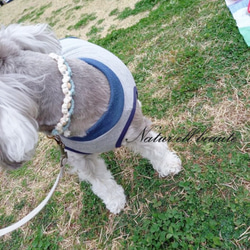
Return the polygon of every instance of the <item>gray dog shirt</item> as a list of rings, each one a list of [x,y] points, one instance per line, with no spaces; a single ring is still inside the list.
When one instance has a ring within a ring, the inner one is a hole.
[[[83,40],[75,38],[67,38],[61,40],[62,52],[63,56],[67,58],[77,58],[84,61],[101,71],[106,77],[110,85],[110,98],[108,106],[108,110],[104,113],[96,123],[86,131],[86,135],[82,137],[69,137],[61,136],[61,139],[64,144],[66,149],[77,153],[88,154],[106,152],[112,150],[117,147],[120,147],[128,129],[133,119],[136,107],[137,92],[134,80],[128,68],[124,65],[122,61],[110,52],[101,47]],[[77,84],[76,86],[76,92],[77,90]]]

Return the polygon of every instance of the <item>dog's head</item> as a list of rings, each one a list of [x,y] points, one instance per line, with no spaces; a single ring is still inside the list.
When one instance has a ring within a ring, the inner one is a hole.
[[[61,47],[59,42],[53,33],[47,25],[43,24],[28,26],[14,24],[0,29],[0,165],[6,167],[16,168],[22,165],[22,163],[30,159],[32,156],[38,140],[38,126],[36,120],[38,112],[37,94],[30,87],[34,81],[30,76],[18,72],[17,66],[13,63],[16,56],[20,56],[20,52],[28,50],[47,54],[52,52],[61,54]],[[24,59],[24,64],[29,64]]]
[[[21,51],[30,51],[37,52],[45,54],[54,53],[61,54],[61,47],[60,43],[48,25],[44,24],[32,25],[27,26],[19,24],[12,24],[6,27],[2,27],[0,30],[0,74],[5,73],[14,73],[15,69],[13,61],[18,56],[19,56]],[[29,63],[24,61],[23,64]]]
[[[14,168],[20,167],[22,163],[30,159],[33,154],[34,149],[38,140],[37,130],[39,129],[35,119],[38,112],[38,106],[34,97],[35,93],[32,93],[31,90],[21,82],[28,81],[21,76],[7,74],[7,76],[0,76],[0,165],[7,166]]]
[[[59,42],[53,32],[47,24],[27,25],[16,24],[12,24],[8,26],[0,28],[0,43],[3,39],[8,42],[13,42],[17,46],[18,46],[20,50],[28,50],[48,54],[52,52],[61,54],[61,47]],[[9,44],[7,42],[6,46]]]

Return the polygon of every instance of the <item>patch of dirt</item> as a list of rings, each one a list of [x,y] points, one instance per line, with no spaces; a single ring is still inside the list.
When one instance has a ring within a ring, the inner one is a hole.
[[[147,16],[149,12],[140,13],[134,16],[130,16],[123,20],[118,20],[116,15],[110,16],[110,12],[116,9],[120,12],[127,7],[133,9],[135,5],[140,0],[109,0],[107,1],[99,0],[61,1],[57,0],[53,1],[47,0],[39,1],[41,0],[15,0],[0,8],[0,12],[1,24],[7,25],[13,23],[17,23],[22,17],[27,16],[30,21],[32,22],[24,21],[24,23],[53,23],[53,29],[58,37],[62,38],[68,35],[75,36],[86,40],[90,37],[86,34],[90,31],[92,26],[98,27],[98,36],[104,37],[114,29],[126,28],[136,24],[141,19]],[[88,14],[94,14],[97,18],[88,22],[87,25],[77,29],[68,30],[68,27],[75,25],[79,21],[81,20],[82,16]],[[39,16],[39,11],[43,10],[45,11]],[[80,6],[78,9],[75,7]]]

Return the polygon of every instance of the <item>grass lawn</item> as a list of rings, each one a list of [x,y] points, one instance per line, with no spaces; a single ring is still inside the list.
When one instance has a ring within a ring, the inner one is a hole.
[[[71,26],[65,26],[65,34],[81,29],[81,25],[94,22],[89,35],[89,40],[104,47],[120,57],[131,70],[137,84],[144,114],[150,117],[159,133],[169,139],[169,146],[175,150],[182,159],[184,170],[175,177],[159,178],[148,162],[124,149],[119,149],[102,155],[118,183],[124,187],[127,198],[126,209],[118,215],[112,215],[92,192],[88,183],[78,183],[77,178],[66,173],[53,197],[43,211],[25,226],[0,239],[0,249],[131,249],[250,249],[250,111],[250,69],[248,63],[250,56],[250,50],[239,33],[234,20],[226,6],[224,1],[178,0],[141,0],[134,9],[126,8],[122,11],[110,8],[110,15],[122,20],[142,12],[149,11],[149,15],[131,27],[124,29],[113,29],[103,39],[98,35],[104,22],[95,14],[84,15]],[[21,169],[14,172],[0,172],[0,228],[7,226],[21,218],[34,208],[45,196],[53,184],[58,168],[60,153],[59,148],[41,135],[36,157]],[[33,8],[16,19],[22,21],[41,22],[45,11],[52,6],[45,5],[36,16]],[[63,9],[54,10],[53,22],[61,23],[56,17]],[[197,131],[190,140],[184,138],[191,131]],[[70,8],[71,15],[82,8]],[[83,1],[72,1],[79,5]]]

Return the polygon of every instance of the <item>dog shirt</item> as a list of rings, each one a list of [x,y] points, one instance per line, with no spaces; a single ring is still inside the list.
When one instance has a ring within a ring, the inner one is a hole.
[[[128,129],[133,119],[135,113],[137,96],[137,92],[134,80],[130,72],[123,62],[110,52],[101,47],[80,39],[74,38],[61,39],[62,53],[65,58],[77,58],[84,61],[101,71],[106,77],[110,85],[110,97],[108,109],[100,118],[97,122],[86,131],[86,135],[82,137],[69,137],[61,136],[61,139],[64,144],[66,149],[77,153],[88,154],[106,152],[112,150],[117,147],[120,147]],[[77,90],[77,84],[76,86],[76,92]]]

